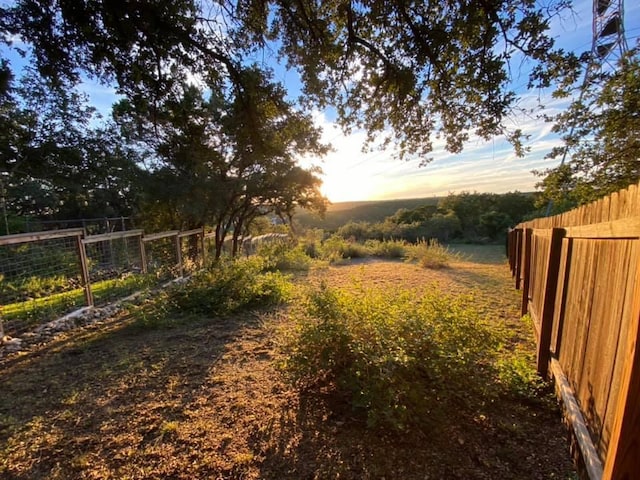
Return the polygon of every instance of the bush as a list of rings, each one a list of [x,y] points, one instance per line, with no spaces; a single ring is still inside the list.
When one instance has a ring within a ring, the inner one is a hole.
[[[344,398],[355,411],[363,413],[369,426],[382,426],[403,430],[415,424],[428,424],[432,415],[437,415],[445,404],[459,403],[483,394],[498,345],[497,335],[469,305],[468,299],[446,295],[434,290],[425,291],[422,295],[409,291],[391,293],[380,290],[359,290],[355,294],[323,286],[310,293],[298,320],[298,330],[285,346],[286,359],[283,369],[293,383],[310,391],[331,391],[333,398]]]
[[[365,246],[356,242],[348,241],[337,235],[333,235],[324,241],[320,248],[321,254],[321,258],[330,262],[331,263],[338,263],[346,259],[359,258],[367,257],[369,253]]]
[[[198,274],[189,282],[175,289],[171,296],[177,307],[181,310],[186,312],[218,315],[232,312],[242,308],[271,305],[281,303],[287,299],[290,291],[290,284],[284,275],[278,272],[265,272],[266,262],[259,256],[227,262],[223,262],[211,269]]]
[[[427,242],[423,239],[416,244],[409,247],[406,256],[407,261],[414,261],[420,264],[422,267],[434,269],[448,268],[452,262],[460,260],[461,255],[448,249],[448,247],[441,245],[437,240],[433,239]]]
[[[399,240],[392,240],[382,241],[370,240],[365,242],[365,246],[371,255],[378,257],[395,259],[398,258],[404,258],[407,250],[407,245],[405,241]]]
[[[262,257],[255,256],[245,259],[230,260],[218,263],[209,269],[194,275],[189,281],[171,288],[143,306],[135,312],[141,322],[150,325],[160,325],[173,322],[172,317],[194,315],[192,314],[214,316],[226,314],[239,310],[279,304],[288,300],[293,288],[288,278],[281,273],[265,271],[268,265]]]
[[[256,253],[265,259],[269,269],[285,271],[308,271],[312,262],[312,258],[306,254],[303,245],[292,246],[291,242],[277,242],[269,244],[265,244],[260,247]]]

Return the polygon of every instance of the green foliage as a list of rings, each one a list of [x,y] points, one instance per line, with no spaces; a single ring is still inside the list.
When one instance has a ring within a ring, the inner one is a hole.
[[[555,214],[598,199],[640,181],[640,120],[637,114],[640,108],[640,49],[635,48],[622,58],[616,68],[589,79],[578,100],[574,101],[566,111],[551,119],[555,122],[554,131],[562,135],[564,145],[553,149],[547,157],[562,163],[558,167],[537,173],[544,178],[536,185],[543,191],[539,206],[546,206],[551,200]]]
[[[320,247],[320,258],[328,261],[331,263],[339,263],[344,260],[356,258],[362,258],[367,257],[369,252],[365,246],[356,242],[346,240],[338,235],[333,235],[324,241]]]
[[[464,405],[466,400],[483,392],[499,343],[497,335],[471,306],[469,298],[453,297],[432,289],[420,293],[408,291],[393,292],[359,288],[352,294],[323,285],[309,294],[298,321],[299,330],[284,348],[287,356],[283,369],[295,384],[315,392],[328,388],[345,401],[356,411],[364,414],[370,426],[382,426],[402,430],[415,425],[424,425],[446,405]]]
[[[433,238],[443,243],[458,239],[485,243],[491,241],[501,241],[508,227],[513,226],[535,211],[534,195],[511,192],[499,195],[464,192],[460,194],[452,194],[440,200],[437,206],[432,203],[426,203],[427,199],[423,199],[421,203],[411,209],[404,205],[392,215],[387,216],[383,221],[374,222],[362,221],[349,221],[338,228],[336,234],[346,239],[353,239],[359,241],[373,240],[400,239],[414,243],[423,238]],[[373,210],[375,202],[369,207]]]
[[[516,351],[509,354],[505,354],[496,364],[498,375],[498,379],[505,389],[512,394],[523,397],[528,398],[536,397],[544,389],[545,385],[541,377],[537,374],[534,359],[520,351]]]
[[[219,315],[229,313],[241,309],[277,304],[286,301],[290,292],[290,285],[285,276],[277,272],[264,272],[267,266],[261,257],[251,257],[251,258],[219,263],[215,268],[195,275],[191,281],[171,291],[171,299],[179,310],[185,312],[212,315]]]
[[[279,272],[264,271],[270,266],[265,259],[259,256],[253,256],[245,259],[219,261],[210,268],[196,274],[183,284],[175,285],[163,292],[159,296],[134,310],[138,325],[154,327],[171,325],[194,315],[219,316],[242,310],[280,304],[288,300],[292,292],[292,285],[285,275]]]
[[[437,240],[433,239],[429,241],[421,240],[416,244],[408,247],[407,251],[406,260],[410,262],[416,262],[425,268],[437,269],[448,268],[452,262],[458,261],[462,258],[460,254],[451,250],[448,247],[441,245]]]
[[[383,241],[373,240],[369,240],[365,242],[365,246],[371,256],[394,259],[404,258],[407,252],[408,246],[406,242],[402,240],[387,240]]]
[[[311,256],[307,254],[305,244],[298,243],[297,245],[292,245],[291,242],[274,242],[261,245],[256,254],[265,259],[267,268],[283,271],[305,271],[309,270],[312,260]]]
[[[472,132],[483,138],[506,134],[521,154],[518,131],[508,133],[502,121],[516,102],[516,94],[509,89],[510,62],[525,58],[533,63],[529,80],[532,86],[547,86],[572,56],[553,48],[554,40],[548,33],[549,19],[568,5],[563,1],[543,5],[527,0],[503,0],[471,9],[466,3],[385,1],[359,2],[296,2],[251,0],[244,2],[197,2],[193,0],[159,1],[117,5],[104,1],[93,2],[44,0],[16,2],[1,10],[1,24],[4,38],[20,38],[21,49],[32,53],[31,63],[54,82],[79,82],[83,72],[92,78],[115,82],[120,93],[138,101],[143,109],[156,114],[154,108],[186,81],[196,77],[213,90],[230,84],[251,118],[252,102],[262,100],[251,92],[251,80],[245,77],[243,67],[257,50],[276,51],[301,75],[304,102],[322,108],[332,104],[343,126],[366,128],[368,141],[396,142],[399,154],[428,154],[433,148],[433,137],[436,133],[444,138],[448,150],[457,153]],[[343,88],[345,78],[350,80],[349,89]]]

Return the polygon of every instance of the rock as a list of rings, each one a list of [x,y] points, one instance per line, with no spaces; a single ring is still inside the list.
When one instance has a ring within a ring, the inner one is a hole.
[[[2,340],[2,344],[4,348],[7,353],[14,353],[22,350],[23,346],[23,340],[19,338],[14,338],[5,336]]]

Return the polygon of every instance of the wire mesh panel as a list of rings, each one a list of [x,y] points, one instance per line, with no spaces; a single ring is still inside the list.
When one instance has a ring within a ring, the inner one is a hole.
[[[142,230],[127,231],[87,237],[83,242],[87,259],[88,273],[95,305],[102,305],[117,298],[121,298],[138,290],[152,283],[151,278],[143,274],[143,264],[141,246]]]
[[[79,252],[79,240],[82,230],[70,230],[35,235],[25,234],[0,237],[0,302],[5,334],[15,336],[34,329],[39,325],[85,305],[85,293],[82,283],[81,266]]]
[[[167,281],[180,276],[178,253],[176,246],[177,231],[161,233],[143,237],[146,261],[146,270],[157,282]]]

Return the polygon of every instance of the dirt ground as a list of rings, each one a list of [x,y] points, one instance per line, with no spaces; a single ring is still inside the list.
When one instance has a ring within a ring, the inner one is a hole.
[[[205,318],[167,328],[141,328],[125,315],[106,323],[64,335],[48,344],[4,360],[0,367],[0,479],[475,479],[575,479],[561,414],[551,394],[537,398],[496,397],[474,411],[453,411],[431,431],[403,434],[369,429],[330,396],[304,395],[285,382],[279,369],[278,332],[290,323],[286,308],[264,312],[247,313],[226,318]],[[511,330],[513,344],[533,352],[532,331],[519,317],[519,293],[514,291],[505,261],[493,250],[468,250],[469,258],[447,269],[432,271],[401,262],[367,260],[346,265],[318,268],[296,278],[299,285],[314,285],[323,279],[332,285],[351,285],[354,280],[391,289],[435,285],[444,291],[472,293],[480,309]]]

